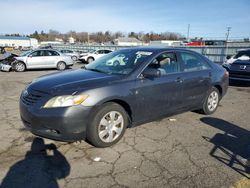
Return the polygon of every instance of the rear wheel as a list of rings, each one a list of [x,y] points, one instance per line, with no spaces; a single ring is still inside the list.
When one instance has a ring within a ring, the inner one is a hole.
[[[26,69],[26,67],[24,63],[22,62],[17,62],[14,66],[15,71],[18,72],[24,72]]]
[[[57,68],[58,70],[62,71],[66,69],[66,63],[61,61],[59,63],[58,61]]]
[[[220,99],[220,94],[217,88],[216,87],[212,87],[212,88],[209,93],[207,98],[206,99],[206,100],[203,105],[202,113],[207,114],[205,115],[209,115],[215,112],[218,107]]]
[[[108,147],[118,142],[122,137],[128,124],[128,117],[126,112],[123,107],[115,103],[107,103],[103,105],[96,111],[96,112],[92,120],[88,126],[87,134],[87,138],[91,143],[92,144],[97,147]]]
[[[75,56],[73,56],[71,57],[73,61],[77,61],[77,57]]]
[[[89,57],[87,60],[88,63],[92,63],[94,60],[94,58],[93,57]]]

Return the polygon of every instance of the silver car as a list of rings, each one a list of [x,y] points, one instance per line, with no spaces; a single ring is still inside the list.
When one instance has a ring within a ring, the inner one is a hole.
[[[67,50],[63,49],[65,50],[60,50],[60,52],[66,55],[71,56],[71,57],[73,61],[77,61],[79,57],[79,53],[76,52],[72,50]]]
[[[73,65],[73,61],[70,56],[65,55],[55,50],[49,49],[39,49],[37,50],[29,51],[24,53],[17,57],[15,57],[16,61],[12,64],[12,69],[13,69],[18,72],[22,72],[26,70],[27,69],[31,69],[50,68],[56,68],[59,70],[64,70],[68,67]]]

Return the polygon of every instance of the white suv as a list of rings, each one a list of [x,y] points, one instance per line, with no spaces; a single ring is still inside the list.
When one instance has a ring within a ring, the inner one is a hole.
[[[47,49],[38,49],[40,50],[35,50],[26,52],[17,57],[15,57],[16,61],[14,61],[11,68],[18,72],[22,72],[26,70],[27,69],[31,69],[50,68],[56,68],[59,70],[64,70],[68,67],[73,65],[73,61],[70,56],[64,55],[59,52],[55,50]]]
[[[81,54],[79,59],[80,61],[90,63],[103,56],[113,51],[111,50],[93,50],[92,52],[84,54]]]

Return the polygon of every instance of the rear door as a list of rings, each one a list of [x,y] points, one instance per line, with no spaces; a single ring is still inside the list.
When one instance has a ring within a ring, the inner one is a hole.
[[[54,67],[56,67],[56,63],[60,60],[59,59],[60,54],[55,51],[51,50],[45,50],[43,54],[45,58],[44,66],[47,68]]]
[[[198,55],[191,52],[186,52],[183,51],[178,54],[182,62],[182,67],[183,75],[182,73],[183,83],[183,104],[184,108],[191,110],[193,108],[198,107],[202,104],[205,99],[207,95],[207,93],[211,87],[211,84],[212,70],[209,64],[203,59]]]
[[[146,119],[150,119],[164,115],[174,113],[179,110],[182,106],[182,74],[180,71],[180,63],[177,59],[175,52],[166,52],[161,54],[152,61],[148,66],[148,67],[157,69],[161,72],[161,76],[157,78],[151,78],[153,79],[145,78],[138,78],[136,82],[136,93],[137,93],[136,97],[137,103],[136,114],[140,117],[145,120]]]

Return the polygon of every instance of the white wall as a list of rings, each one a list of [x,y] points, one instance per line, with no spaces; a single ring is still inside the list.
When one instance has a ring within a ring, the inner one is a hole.
[[[27,40],[10,39],[0,39],[0,46],[5,46],[20,47],[18,46],[25,47],[31,47],[29,46],[36,48],[38,46],[38,42],[37,39],[31,38]]]

